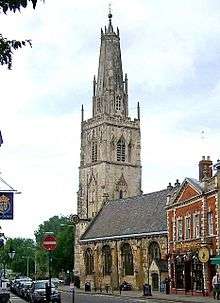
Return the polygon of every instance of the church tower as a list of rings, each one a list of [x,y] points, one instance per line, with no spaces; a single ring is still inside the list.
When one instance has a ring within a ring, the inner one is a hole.
[[[101,28],[101,41],[98,72],[98,76],[93,78],[93,109],[92,118],[84,121],[84,110],[82,105],[81,138],[81,148],[79,174],[78,208],[77,212],[81,223],[77,224],[76,240],[75,271],[79,271],[78,257],[79,249],[77,244],[80,237],[85,230],[89,223],[96,215],[106,202],[118,199],[140,195],[141,193],[141,165],[140,154],[141,150],[140,133],[140,116],[139,103],[137,107],[137,118],[133,120],[128,116],[128,81],[127,74],[123,75],[120,45],[120,36],[118,27],[115,33],[112,23],[112,15],[109,11],[108,20],[108,25],[103,31]]]

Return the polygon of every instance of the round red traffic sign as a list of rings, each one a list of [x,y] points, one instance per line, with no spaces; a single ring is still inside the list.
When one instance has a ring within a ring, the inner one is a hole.
[[[57,245],[57,241],[55,236],[51,235],[46,235],[43,240],[42,245],[45,250],[50,251],[54,251],[56,249]]]

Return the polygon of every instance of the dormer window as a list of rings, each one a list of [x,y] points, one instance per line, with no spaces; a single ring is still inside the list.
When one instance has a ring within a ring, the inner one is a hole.
[[[117,143],[117,161],[124,162],[125,162],[125,142],[123,138],[120,138],[118,142]]]

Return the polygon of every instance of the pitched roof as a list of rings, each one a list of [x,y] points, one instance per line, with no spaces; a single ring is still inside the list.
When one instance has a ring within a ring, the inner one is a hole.
[[[138,236],[145,234],[158,234],[167,231],[166,216],[166,212],[165,207],[167,198],[167,190],[162,190],[156,192],[128,198],[111,201],[103,207],[82,236],[80,241],[88,241],[115,238]]]
[[[7,191],[5,192],[11,191],[15,191],[16,193],[16,190],[11,186],[1,177],[0,178],[0,192],[3,191]]]

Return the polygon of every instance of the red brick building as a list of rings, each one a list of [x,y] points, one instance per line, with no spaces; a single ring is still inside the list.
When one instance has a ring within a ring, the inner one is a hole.
[[[212,288],[211,284],[212,278],[215,273],[215,267],[211,265],[210,258],[215,256],[219,253],[220,221],[220,160],[215,166],[216,172],[213,176],[212,162],[209,157],[203,157],[199,164],[199,180],[186,178],[181,185],[177,180],[173,188],[170,183],[168,189],[170,190],[167,199],[167,213],[168,235],[168,255],[169,275],[171,279],[171,292],[182,292],[194,294],[210,294]]]

